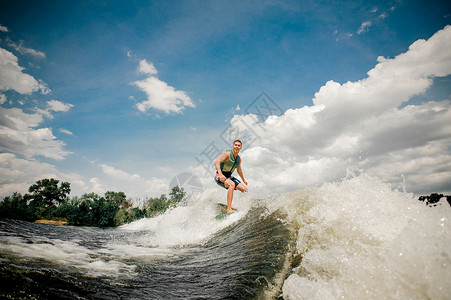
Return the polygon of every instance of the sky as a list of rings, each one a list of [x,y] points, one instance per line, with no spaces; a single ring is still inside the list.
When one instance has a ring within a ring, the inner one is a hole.
[[[390,183],[392,188],[416,194],[451,193],[451,5],[445,1],[96,1],[44,1],[0,0],[0,197],[10,196],[14,192],[26,193],[29,186],[38,180],[51,177],[71,183],[71,197],[93,192],[122,191],[130,198],[139,199],[168,193],[170,182],[182,174],[193,174],[200,179],[204,188],[215,188],[213,160],[229,148],[235,138],[243,139],[242,168],[250,190],[269,189],[278,192],[287,192],[364,173]]]

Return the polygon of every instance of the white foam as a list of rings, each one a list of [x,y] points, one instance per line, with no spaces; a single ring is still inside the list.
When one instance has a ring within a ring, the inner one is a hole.
[[[310,189],[308,194],[302,191],[285,195],[284,205],[291,205],[298,214],[290,216],[296,219],[300,227],[298,234],[297,247],[298,253],[303,255],[301,263],[284,283],[283,290],[284,297],[290,299],[340,299],[344,298],[359,299],[445,299],[451,295],[451,272],[450,268],[451,252],[451,210],[447,204],[436,208],[429,208],[409,194],[392,191],[388,185],[366,175],[362,175],[341,182],[325,184],[320,189]]]
[[[96,252],[80,245],[74,241],[65,241],[57,239],[52,239],[40,238],[39,243],[30,243],[18,237],[6,237],[0,242],[1,251],[7,253],[12,253],[19,258],[35,258],[44,259],[50,262],[54,262],[63,265],[80,270],[82,273],[93,276],[109,276],[134,275],[135,266],[126,264],[111,257],[107,256],[101,256],[100,251]]]
[[[200,245],[209,239],[212,235],[244,217],[249,209],[250,205],[250,201],[244,196],[235,196],[233,204],[239,211],[220,221],[215,219],[217,212],[217,203],[225,203],[226,194],[221,190],[222,193],[215,192],[211,193],[204,193],[200,199],[189,206],[180,206],[168,211],[163,214],[153,218],[142,219],[120,227],[120,230],[127,231],[146,231],[149,233],[142,236],[134,242],[140,245],[158,248],[179,247],[189,245]]]

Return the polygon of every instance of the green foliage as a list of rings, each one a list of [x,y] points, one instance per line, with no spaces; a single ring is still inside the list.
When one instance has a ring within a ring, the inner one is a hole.
[[[7,217],[16,219],[20,219],[29,221],[33,221],[34,219],[33,213],[32,213],[27,204],[27,200],[23,198],[20,193],[15,192],[12,196],[5,197],[0,204],[0,217]]]
[[[80,198],[76,197],[75,197],[71,199],[67,198],[60,204],[54,213],[55,218],[56,217],[65,218],[68,222],[69,224],[73,224],[75,225],[77,219],[77,215],[79,214],[78,206],[79,206],[81,202]]]
[[[127,223],[140,219],[147,217],[147,210],[145,209],[141,209],[137,207],[133,207],[128,213],[127,220],[126,218],[126,223]]]
[[[185,198],[186,194],[183,189],[177,186],[172,189],[169,194],[169,199],[164,194],[157,198],[152,198],[148,199],[143,208],[133,207],[131,201],[127,199],[125,193],[119,192],[107,191],[103,197],[93,193],[84,194],[80,197],[74,197],[71,199],[66,196],[70,193],[70,183],[63,182],[58,186],[59,181],[54,179],[44,179],[38,181],[29,188],[29,194],[22,195],[16,192],[12,196],[6,197],[0,203],[0,217],[19,219],[33,221],[39,218],[56,219],[65,219],[69,225],[82,226],[111,227],[118,226],[146,217],[153,217],[163,213],[168,209],[176,206]]]
[[[101,197],[93,192],[88,194],[84,194],[81,198],[75,198],[71,201],[67,200],[60,205],[56,214],[54,215],[61,217],[65,217],[69,225],[85,226],[108,227],[116,226],[115,217],[119,209],[119,206],[117,202],[111,199],[105,199],[108,197]]]
[[[184,198],[185,200],[186,193],[183,188],[178,187],[180,186],[176,186],[172,188],[170,194],[169,192],[170,198],[170,206],[177,206]]]
[[[168,199],[166,195],[162,195],[158,198],[152,198],[148,199],[144,206],[147,211],[147,217],[153,217],[158,215],[164,213],[167,209],[175,207],[185,198],[186,194],[183,189],[178,186],[174,186],[176,187],[172,188],[169,194],[170,198]]]
[[[52,179],[43,179],[36,182],[36,184],[31,185],[27,191],[31,194],[25,195],[25,198],[29,204],[31,211],[35,214],[35,218],[47,218],[51,217],[56,210],[58,205],[65,199],[70,192],[70,183],[66,182],[61,183],[60,187],[58,187],[59,180],[51,178]]]
[[[66,182],[62,182],[60,186],[58,186],[59,181],[52,178],[53,179],[43,179],[30,186],[28,190],[29,194],[26,194],[22,197],[20,193],[15,193],[10,197],[5,197],[0,204],[0,216],[31,221],[33,221],[39,218],[51,218],[57,209],[57,208],[70,192],[70,183]]]

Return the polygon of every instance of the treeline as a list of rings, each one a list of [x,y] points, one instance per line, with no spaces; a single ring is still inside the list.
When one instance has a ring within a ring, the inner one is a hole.
[[[434,207],[438,205],[437,203],[443,198],[446,198],[447,201],[450,206],[451,206],[451,195],[446,196],[442,194],[433,193],[427,196],[421,196],[417,199],[420,201],[426,202],[424,203],[429,206],[434,206]]]
[[[114,227],[146,217],[154,217],[175,206],[185,198],[186,194],[183,189],[176,186],[170,191],[169,196],[163,194],[158,198],[151,198],[146,200],[142,208],[134,207],[132,201],[127,199],[125,193],[109,191],[102,196],[92,193],[85,194],[80,197],[75,196],[69,199],[70,187],[70,183],[66,182],[59,184],[59,180],[52,179],[43,179],[30,186],[27,194],[23,195],[17,192],[10,196],[4,198],[0,203],[0,217],[30,221],[34,221],[42,219],[50,220],[63,221],[70,225],[81,226]]]

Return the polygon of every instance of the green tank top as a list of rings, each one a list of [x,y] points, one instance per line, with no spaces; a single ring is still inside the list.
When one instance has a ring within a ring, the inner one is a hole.
[[[225,177],[231,177],[231,175],[234,171],[239,165],[240,163],[240,157],[238,154],[236,158],[235,158],[232,151],[233,150],[229,150],[230,154],[230,158],[228,162],[221,162],[220,165],[221,171]]]

